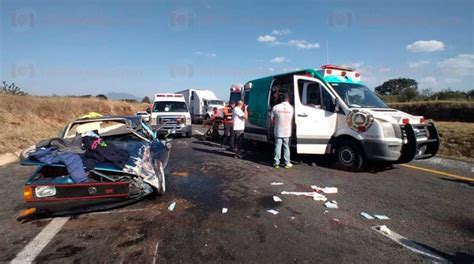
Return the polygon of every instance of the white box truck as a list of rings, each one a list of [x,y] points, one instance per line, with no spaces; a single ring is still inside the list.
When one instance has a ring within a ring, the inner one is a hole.
[[[185,100],[189,107],[191,118],[193,122],[199,122],[204,120],[209,119],[212,114],[213,108],[216,107],[221,110],[223,109],[225,105],[224,101],[218,98],[213,92],[209,90],[199,89],[188,89],[181,91],[177,92],[177,94],[182,94]]]

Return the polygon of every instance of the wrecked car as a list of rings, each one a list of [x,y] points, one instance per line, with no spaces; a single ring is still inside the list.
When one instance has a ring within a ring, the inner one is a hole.
[[[164,170],[168,162],[171,145],[166,139],[159,139],[156,134],[142,120],[139,116],[110,116],[106,117],[86,118],[78,119],[70,123],[63,129],[58,138],[41,141],[23,152],[21,164],[27,166],[37,166],[37,168],[27,180],[24,186],[24,199],[28,207],[19,214],[18,221],[24,221],[41,218],[77,214],[95,211],[102,211],[127,205],[138,201],[149,195],[162,193],[166,191],[166,184]]]

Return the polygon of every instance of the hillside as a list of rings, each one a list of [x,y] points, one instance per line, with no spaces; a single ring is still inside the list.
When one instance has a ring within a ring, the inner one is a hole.
[[[97,112],[106,115],[133,115],[136,111],[145,109],[147,104],[135,104],[119,101],[110,101],[91,98],[44,97],[30,96],[22,96],[0,95],[0,122],[3,126],[0,132],[0,154],[17,151],[33,144],[42,139],[56,136],[66,123],[90,112]]]

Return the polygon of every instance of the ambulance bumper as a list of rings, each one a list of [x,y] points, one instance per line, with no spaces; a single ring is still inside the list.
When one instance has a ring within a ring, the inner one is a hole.
[[[365,140],[361,142],[365,153],[368,160],[384,161],[388,161],[395,162],[400,158],[401,154],[402,144],[399,142],[392,142],[372,140]]]

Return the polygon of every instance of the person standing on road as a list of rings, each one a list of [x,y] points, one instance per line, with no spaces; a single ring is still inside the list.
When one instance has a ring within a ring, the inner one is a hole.
[[[233,120],[232,116],[233,114],[233,110],[235,106],[235,102],[234,101],[230,101],[230,103],[224,107],[223,112],[224,133],[221,147],[223,147],[228,144],[229,144],[230,149],[233,149],[233,128],[232,130],[233,124]]]
[[[237,158],[241,158],[241,149],[243,141],[245,125],[245,122],[248,117],[247,112],[247,107],[242,100],[239,100],[237,105],[233,110],[232,118],[233,122],[233,140],[235,156]]]
[[[292,106],[289,102],[289,96],[286,94],[281,95],[282,102],[274,106],[271,113],[271,118],[274,125],[275,146],[274,161],[273,166],[278,169],[280,164],[281,159],[282,145],[284,154],[283,156],[285,164],[285,168],[291,168],[290,156],[289,141],[292,134],[292,124],[294,111]]]

